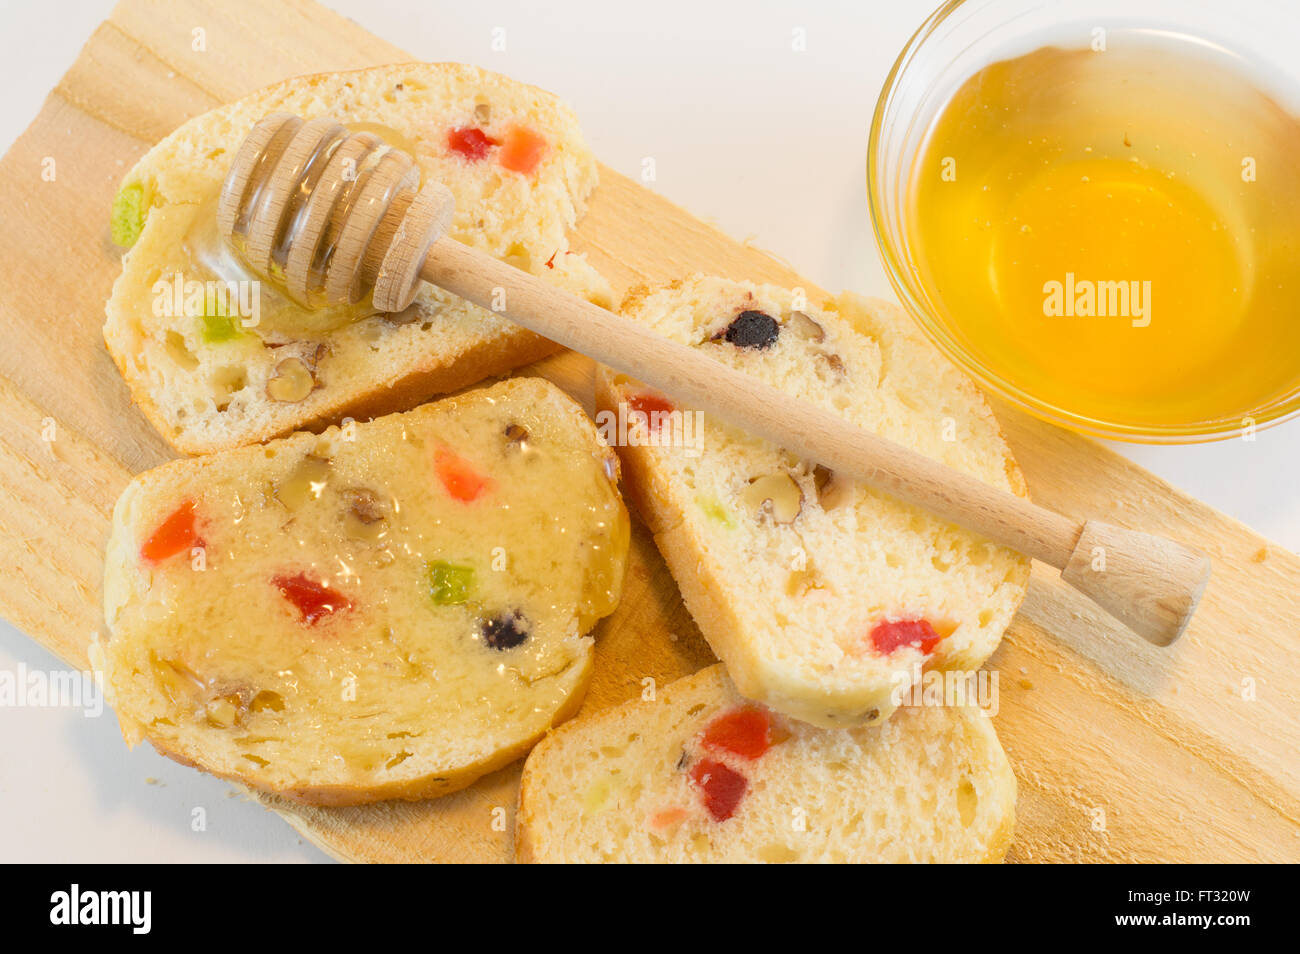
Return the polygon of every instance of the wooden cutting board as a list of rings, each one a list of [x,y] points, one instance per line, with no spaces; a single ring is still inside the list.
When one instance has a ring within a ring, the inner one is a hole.
[[[999,732],[1021,782],[1013,861],[1300,861],[1300,681],[1291,655],[1300,650],[1300,560],[1108,450],[1005,407],[997,410],[1038,502],[1076,517],[1092,516],[1178,538],[1212,555],[1215,574],[1189,634],[1167,651],[1134,638],[1038,566],[1024,607],[990,664],[1000,677]],[[75,667],[85,667],[87,642],[100,625],[100,562],[113,501],[131,476],[172,456],[131,403],[100,338],[103,306],[119,264],[107,234],[108,207],[121,176],[144,150],[189,117],[288,75],[410,59],[355,24],[310,2],[125,0],[97,30],[32,124],[0,163],[0,328],[0,559],[0,613]],[[509,857],[517,765],[445,799],[347,809],[309,809],[265,797],[265,803],[323,849],[341,859],[375,861],[503,861]],[[625,178],[605,168],[576,244],[620,291],[632,284],[702,271],[815,289],[783,264],[728,237]],[[645,529],[637,530],[623,604],[597,632],[597,672],[584,713],[633,697],[647,676],[662,684],[712,661]],[[567,354],[533,368],[591,406],[591,365]],[[195,24],[204,24],[204,52],[193,50]]]

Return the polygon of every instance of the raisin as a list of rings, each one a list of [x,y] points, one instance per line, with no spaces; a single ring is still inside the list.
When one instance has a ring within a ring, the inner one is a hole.
[[[529,634],[526,624],[518,613],[502,614],[481,624],[484,642],[491,648],[499,651],[513,648],[521,644],[527,639]]]
[[[724,331],[724,337],[727,342],[739,347],[761,349],[769,348],[777,340],[780,330],[779,325],[775,318],[763,312],[754,310],[745,310],[738,314]]]

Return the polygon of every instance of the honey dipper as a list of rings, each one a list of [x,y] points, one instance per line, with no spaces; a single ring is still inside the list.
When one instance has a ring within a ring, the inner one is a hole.
[[[278,112],[258,122],[236,154],[221,193],[218,210],[219,231],[257,273],[275,278],[294,299],[308,306],[355,303],[371,292],[376,309],[394,313],[410,305],[424,280],[504,316],[545,337],[632,376],[678,400],[891,495],[1060,569],[1062,578],[1150,642],[1165,647],[1184,631],[1208,580],[1211,564],[1203,555],[1169,539],[1092,520],[1078,521],[1041,507],[857,427],[836,414],[796,399],[695,349],[668,339],[446,236],[455,204],[449,189],[438,183],[423,183],[415,159],[366,132],[352,133],[328,117],[309,121]]]

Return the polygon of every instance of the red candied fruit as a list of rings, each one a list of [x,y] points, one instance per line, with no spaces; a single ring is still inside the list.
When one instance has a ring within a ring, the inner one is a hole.
[[[471,463],[444,446],[436,450],[434,457],[435,469],[439,479],[450,496],[461,502],[468,503],[474,501],[489,489],[491,485],[490,479],[480,474]]]
[[[733,709],[718,716],[706,726],[701,743],[704,748],[716,751],[726,752],[751,760],[759,758],[767,752],[776,741],[773,737],[771,718],[766,711],[752,706],[746,706]]]
[[[942,638],[927,619],[909,619],[907,620],[883,621],[875,625],[869,636],[872,646],[878,654],[887,656],[903,646],[917,646],[923,654],[929,655]]]
[[[498,158],[500,165],[506,169],[526,175],[531,175],[540,164],[547,150],[546,140],[539,134],[527,127],[512,125],[506,132]]]
[[[334,613],[352,609],[352,602],[337,591],[333,590],[301,573],[293,575],[278,575],[271,580],[284,598],[294,605],[300,615],[300,621],[308,625],[313,625],[321,619]]]
[[[499,141],[488,136],[480,129],[476,127],[463,127],[450,130],[447,139],[449,149],[469,161],[479,161],[485,158],[494,146],[500,145]]]
[[[644,415],[648,426],[652,431],[657,431],[668,415],[675,410],[674,405],[666,398],[660,395],[652,393],[641,393],[629,397],[627,403],[630,411],[639,413]]]
[[[710,759],[703,759],[690,768],[690,778],[702,791],[706,808],[715,822],[722,822],[733,816],[747,789],[747,779],[721,762]]]
[[[141,548],[141,555],[144,560],[151,563],[157,563],[198,546],[202,546],[203,542],[198,535],[195,502],[186,500],[171,514],[162,523],[144,543]]]

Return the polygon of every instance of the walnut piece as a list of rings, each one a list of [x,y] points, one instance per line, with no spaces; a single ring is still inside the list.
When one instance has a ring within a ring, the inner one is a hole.
[[[789,329],[799,338],[819,343],[825,339],[825,332],[822,326],[802,311],[792,311],[788,323]]]
[[[291,513],[298,510],[309,501],[319,499],[328,481],[331,468],[330,461],[308,453],[285,478],[274,487],[274,495]]]
[[[839,355],[827,352],[819,352],[818,356],[827,362],[832,371],[842,376],[847,374],[847,369]]]
[[[276,366],[274,375],[267,381],[266,388],[267,396],[274,401],[286,403],[296,403],[302,401],[312,392],[316,383],[311,370],[303,359],[298,357],[290,357],[279,362]]]
[[[511,423],[505,428],[504,433],[508,447],[515,449],[526,449],[530,436],[526,427],[516,423]]]
[[[849,482],[822,465],[818,464],[814,467],[813,474],[818,503],[825,512],[835,509],[845,503],[848,499]]]
[[[347,506],[344,518],[347,532],[350,538],[367,542],[379,541],[387,532],[386,515],[384,505],[374,491],[364,488],[351,488],[342,493]]]
[[[791,524],[799,515],[802,509],[803,493],[793,478],[787,473],[782,472],[754,479],[742,493],[742,500],[746,507],[758,517],[765,512],[770,513],[773,521],[779,524]]]

